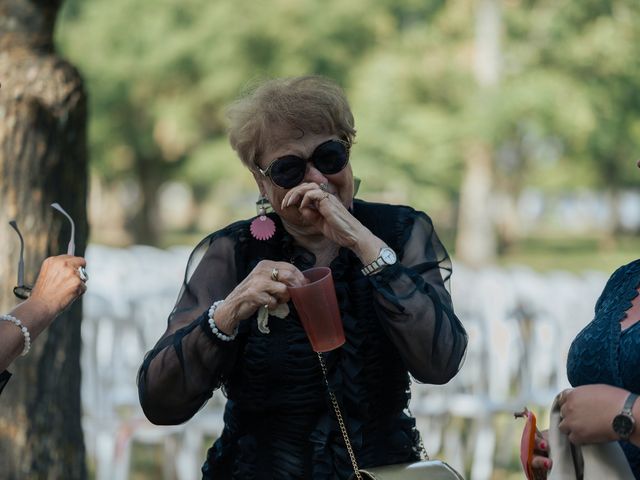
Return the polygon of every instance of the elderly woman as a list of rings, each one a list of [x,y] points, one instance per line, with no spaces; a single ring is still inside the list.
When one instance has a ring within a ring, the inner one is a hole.
[[[147,355],[139,372],[139,399],[148,418],[156,424],[178,424],[191,418],[220,386],[227,396],[223,433],[209,451],[202,470],[204,479],[321,479],[346,478],[352,473],[351,464],[328,398],[320,366],[290,300],[287,287],[304,284],[303,270],[316,266],[331,267],[346,338],[344,346],[324,355],[328,370],[328,382],[339,400],[344,419],[360,467],[409,462],[421,458],[422,447],[414,419],[408,415],[410,373],[417,381],[439,384],[449,381],[459,370],[468,338],[453,310],[446,284],[452,267],[428,216],[409,207],[370,203],[354,199],[354,180],[349,158],[355,134],[353,117],[343,91],[332,81],[315,76],[267,81],[229,108],[231,145],[253,175],[260,194],[258,217],[250,221],[239,221],[206,237],[195,249],[188,263],[183,287],[162,338]],[[265,214],[265,203],[269,202],[274,212]]]

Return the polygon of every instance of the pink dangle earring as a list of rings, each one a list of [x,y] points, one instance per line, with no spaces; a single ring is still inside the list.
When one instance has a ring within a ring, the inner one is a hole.
[[[261,195],[256,203],[257,215],[252,221],[250,225],[250,231],[252,236],[256,239],[261,241],[270,239],[275,234],[276,226],[273,220],[265,214],[272,209],[268,199],[263,195]]]

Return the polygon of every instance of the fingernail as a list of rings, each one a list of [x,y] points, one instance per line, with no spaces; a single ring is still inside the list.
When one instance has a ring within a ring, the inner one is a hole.
[[[551,467],[551,461],[547,459],[544,461],[544,465],[547,470],[549,470]]]
[[[540,444],[540,448],[542,449],[546,449],[547,447],[547,445],[545,441],[541,441]]]

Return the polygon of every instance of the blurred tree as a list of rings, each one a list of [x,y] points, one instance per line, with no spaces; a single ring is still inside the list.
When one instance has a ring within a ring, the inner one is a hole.
[[[494,181],[494,150],[489,139],[478,135],[470,138],[464,152],[465,161],[460,193],[460,206],[458,214],[458,231],[456,239],[456,254],[460,260],[474,267],[479,267],[494,261],[496,256],[496,245],[494,220],[496,216],[492,206],[492,192]],[[484,97],[497,89],[501,73],[502,55],[500,46],[502,33],[501,10],[499,0],[475,0],[475,27],[473,71],[478,87],[476,95]],[[484,98],[480,103],[481,107],[480,114],[482,118],[487,118],[491,111],[491,106]]]
[[[156,212],[158,187],[170,178],[191,184],[197,203],[215,203],[222,215],[214,218],[203,212],[205,230],[251,211],[251,180],[228,147],[224,133],[224,106],[255,81],[270,76],[318,73],[332,76],[345,87],[353,105],[359,134],[353,157],[356,173],[363,178],[362,193],[370,198],[414,204],[435,214],[438,221],[454,229],[459,216],[461,237],[481,253],[479,258],[491,258],[500,247],[507,248],[519,235],[517,201],[525,185],[553,194],[578,188],[611,189],[613,193],[631,185],[629,155],[638,150],[639,4],[634,0],[600,0],[552,2],[540,0],[455,0],[416,0],[340,1],[240,0],[232,2],[124,0],[68,1],[59,37],[66,53],[85,71],[92,94],[90,135],[96,175],[104,185],[133,184],[136,202],[124,206],[137,241],[156,242],[159,225]],[[494,38],[501,36],[500,84],[496,87],[478,86],[479,70],[496,64],[475,55],[477,45],[496,46],[479,38]],[[461,191],[464,172],[484,164],[490,201],[469,201]],[[482,227],[474,237],[464,232],[464,218],[475,218]],[[485,214],[496,205],[493,225]],[[480,11],[499,11],[501,15],[480,16]],[[469,204],[482,212],[469,215]]]
[[[0,311],[6,311],[16,300],[10,297],[20,245],[6,222],[14,217],[25,235],[27,279],[33,280],[43,259],[47,256],[65,251],[69,233],[65,219],[48,205],[57,201],[66,208],[77,223],[77,254],[83,255],[87,234],[86,211],[87,165],[86,140],[86,97],[80,76],[74,68],[55,53],[53,38],[54,23],[61,1],[51,0],[4,0],[0,5],[0,83],[0,226],[0,242],[3,246],[0,262]],[[81,304],[77,301],[72,308],[62,314],[47,331],[40,336],[27,357],[17,361],[13,368],[15,376],[3,393],[0,414],[0,454],[3,479],[48,478],[86,479],[85,454],[81,420],[80,383],[80,334]]]
[[[238,178],[242,167],[225,144],[224,107],[252,81],[263,77],[311,73],[328,74],[344,84],[352,65],[375,44],[378,18],[367,15],[366,3],[362,1],[346,6],[334,0],[335,8],[315,2],[265,1],[209,2],[195,0],[186,2],[168,1],[115,0],[108,2],[70,2],[60,38],[70,56],[77,58],[86,74],[92,93],[91,139],[97,173],[108,183],[130,179],[138,186],[140,203],[130,207],[130,222],[136,243],[157,243],[157,191],[167,179],[186,179],[194,188],[197,200],[202,200],[212,190]]]
[[[549,64],[566,74],[581,80],[594,117],[593,126],[585,142],[585,159],[589,167],[595,172],[593,185],[609,192],[611,200],[612,214],[608,225],[612,234],[621,227],[616,205],[620,188],[637,185],[637,178],[633,173],[634,165],[640,146],[640,96],[640,45],[638,41],[640,34],[640,3],[632,0],[589,0],[584,6],[575,1],[567,10],[558,8],[549,30],[557,48],[547,47],[543,52]]]

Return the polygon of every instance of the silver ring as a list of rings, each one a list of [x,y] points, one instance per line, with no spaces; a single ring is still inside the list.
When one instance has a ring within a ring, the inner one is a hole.
[[[89,277],[85,267],[78,267],[78,273],[81,280],[81,281],[85,282],[88,281]]]
[[[319,186],[320,189],[326,192],[327,190],[328,192],[328,184],[326,183],[320,183]]]
[[[272,270],[271,275],[271,279],[274,281],[278,281],[279,270],[278,269],[274,267]]]

